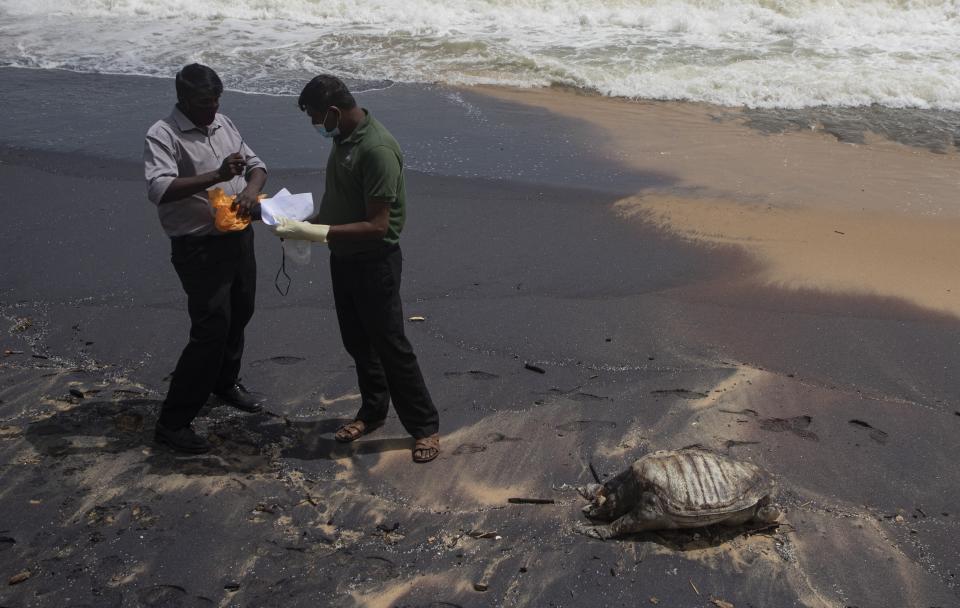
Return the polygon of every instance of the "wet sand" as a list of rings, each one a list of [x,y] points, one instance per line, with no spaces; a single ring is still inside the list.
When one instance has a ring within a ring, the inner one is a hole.
[[[339,342],[324,252],[315,247],[310,267],[292,267],[293,287],[286,299],[272,289],[280,247],[258,226],[259,293],[242,374],[246,383],[268,397],[267,413],[245,417],[212,402],[197,424],[217,445],[209,457],[181,457],[151,445],[151,427],[188,327],[183,300],[154,211],[145,200],[138,154],[145,127],[169,109],[171,81],[1,69],[4,93],[14,102],[0,121],[0,170],[10,202],[0,252],[3,257],[0,398],[0,606],[639,606],[715,606],[714,599],[740,606],[954,606],[959,600],[960,479],[954,456],[960,425],[960,380],[951,372],[960,344],[957,273],[950,262],[960,210],[951,191],[960,176],[955,153],[941,154],[880,140],[852,146],[822,132],[762,134],[720,109],[669,103],[630,104],[565,93],[401,87],[361,95],[361,102],[394,131],[408,152],[409,223],[403,237],[405,313],[426,318],[407,327],[442,417],[443,455],[429,466],[416,466],[396,417],[381,430],[348,447],[333,442],[333,431],[358,405],[353,369]],[[787,513],[780,529],[649,534],[620,541],[596,542],[573,533],[582,502],[572,488],[591,480],[590,466],[608,477],[649,451],[698,443],[754,462],[774,472]],[[226,94],[223,108],[272,168],[268,190],[317,191],[325,148],[287,98]],[[510,497],[553,498],[551,505],[509,505]],[[23,572],[30,576],[12,586],[3,582]]]

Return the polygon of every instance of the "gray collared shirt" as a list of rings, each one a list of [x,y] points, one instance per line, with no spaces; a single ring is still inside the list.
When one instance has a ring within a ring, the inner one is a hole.
[[[159,203],[163,194],[175,178],[193,176],[218,169],[224,158],[239,150],[245,157],[247,173],[256,168],[266,169],[265,165],[246,144],[232,121],[225,115],[217,114],[212,124],[205,128],[194,125],[176,106],[170,115],[151,126],[146,135],[144,150],[144,168],[149,200],[157,205],[161,225],[168,236],[201,235],[222,234],[216,229],[214,221],[215,214],[205,191],[180,200]],[[238,176],[231,180],[218,184],[229,196],[237,195],[246,185],[243,177]]]

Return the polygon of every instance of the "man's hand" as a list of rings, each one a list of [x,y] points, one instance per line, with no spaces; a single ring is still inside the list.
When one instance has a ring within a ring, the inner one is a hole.
[[[243,189],[236,197],[231,205],[231,210],[236,212],[237,217],[241,219],[260,219],[259,203],[257,194],[252,192],[247,189]]]
[[[313,224],[302,221],[295,221],[285,217],[278,217],[276,226],[271,227],[273,234],[282,239],[306,240],[321,243],[327,242],[327,236],[330,226],[321,224]]]
[[[243,174],[246,163],[245,157],[241,153],[237,152],[231,154],[225,158],[218,169],[218,175],[222,181],[227,181]]]

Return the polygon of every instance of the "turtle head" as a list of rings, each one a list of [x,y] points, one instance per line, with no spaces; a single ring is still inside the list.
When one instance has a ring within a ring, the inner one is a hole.
[[[598,494],[603,488],[603,485],[593,483],[578,487],[577,491],[585,500],[593,501]]]
[[[583,507],[582,512],[589,518],[594,520],[611,521],[622,515],[621,502],[617,493],[604,486],[593,484],[587,488],[596,487],[591,496],[583,495],[592,502]]]
[[[771,503],[770,503],[759,506],[755,515],[755,519],[760,522],[771,524],[776,522],[779,518],[782,512],[778,505]]]

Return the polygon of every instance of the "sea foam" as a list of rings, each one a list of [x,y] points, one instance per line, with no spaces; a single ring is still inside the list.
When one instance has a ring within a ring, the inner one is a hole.
[[[960,2],[923,0],[600,0],[590,3],[571,0],[357,0],[347,3],[306,0],[72,0],[0,0],[0,65],[169,76],[186,62],[199,61],[215,66],[231,88],[255,92],[294,94],[307,76],[323,71],[357,79],[521,86],[565,85],[628,98],[679,99],[758,108],[871,105],[960,110]]]

